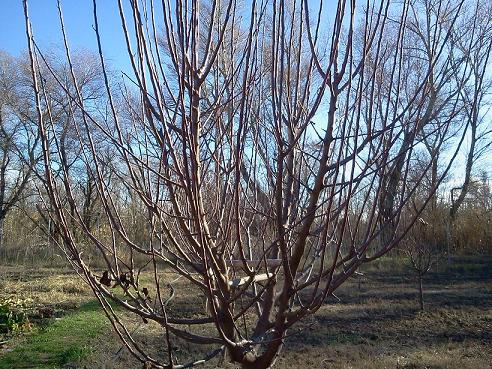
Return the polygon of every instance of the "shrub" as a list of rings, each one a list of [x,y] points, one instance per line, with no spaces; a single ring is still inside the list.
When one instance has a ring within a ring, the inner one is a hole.
[[[19,299],[11,297],[9,298],[0,300],[0,333],[10,333],[8,334],[23,332],[31,327],[28,316],[28,307],[29,299]]]

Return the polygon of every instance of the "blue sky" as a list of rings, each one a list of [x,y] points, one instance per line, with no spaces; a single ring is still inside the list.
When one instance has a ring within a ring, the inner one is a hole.
[[[118,9],[117,0],[98,0],[97,5],[99,20],[99,25],[105,59],[109,61],[112,67],[118,70],[131,71]],[[72,51],[81,48],[97,51],[96,35],[93,29],[93,13],[92,0],[61,0],[63,15],[68,38]],[[63,53],[63,46],[56,0],[29,0],[29,11],[36,41],[43,51],[49,48],[57,48]],[[1,0],[0,23],[0,48],[13,55],[17,56],[27,49],[24,18],[22,0]],[[330,20],[336,1],[330,1],[323,5],[324,11]],[[317,14],[319,4],[317,0],[310,0],[313,14]],[[131,14],[127,13],[127,23],[131,18]],[[160,1],[156,1],[156,7],[159,8]],[[128,6],[128,1],[123,1],[124,6]]]
[[[99,25],[105,56],[110,62],[114,68],[128,70],[129,64],[116,1],[98,1]],[[92,0],[65,0],[61,2],[67,34],[72,50],[83,48],[91,50],[97,50],[96,38],[93,29],[93,17]],[[62,52],[62,40],[56,0],[29,0],[29,10],[35,38],[42,49],[53,48],[59,48]],[[0,48],[15,56],[19,55],[27,49],[22,0],[3,0],[0,15]]]

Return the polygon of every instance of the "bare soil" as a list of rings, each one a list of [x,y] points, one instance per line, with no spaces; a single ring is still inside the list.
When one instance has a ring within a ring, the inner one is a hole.
[[[276,368],[314,368],[347,369],[351,368],[462,369],[492,368],[492,258],[459,259],[449,267],[443,265],[426,275],[424,281],[425,311],[419,311],[416,279],[406,267],[400,265],[396,268],[383,263],[374,265],[364,271],[364,277],[356,277],[341,287],[318,313],[299,324],[286,341],[283,352],[276,364]],[[15,293],[29,296],[39,309],[45,306],[53,307],[57,313],[77,308],[83,302],[91,299],[90,291],[72,274],[43,270],[24,272],[3,269],[0,273],[0,296]],[[142,368],[141,364],[124,351],[115,333],[103,332],[104,337],[94,347],[93,354],[80,363],[73,363],[70,368]],[[158,356],[164,356],[166,346],[163,332],[158,326],[129,320],[130,330],[135,330],[135,336]],[[200,314],[203,309],[202,297],[192,290],[183,288],[186,294],[176,299],[172,308],[174,316],[178,314],[184,316]],[[181,342],[176,342],[178,357],[182,362],[214,348],[210,347],[197,347]],[[234,368],[232,364],[215,360],[204,366],[210,368],[220,366]]]

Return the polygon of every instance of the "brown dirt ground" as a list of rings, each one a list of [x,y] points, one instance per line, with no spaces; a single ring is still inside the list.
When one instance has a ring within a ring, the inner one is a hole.
[[[425,289],[426,311],[420,312],[418,308],[415,277],[404,267],[390,270],[386,267],[371,266],[360,279],[355,278],[335,292],[340,301],[333,298],[315,315],[299,324],[287,340],[282,354],[276,364],[276,368],[376,369],[380,368],[415,369],[471,369],[492,368],[492,258],[475,258],[471,260],[457,261],[449,268],[443,266],[425,276]],[[20,273],[15,269],[2,268],[0,272],[0,296],[15,293],[31,298],[37,306],[52,306],[57,311],[72,309],[91,298],[89,290],[69,272],[62,273],[45,270],[27,271]],[[142,368],[140,364],[124,350],[119,351],[121,345],[115,333],[111,333],[98,343],[93,354],[82,363],[76,364],[70,368],[104,369]],[[131,321],[130,330],[136,329],[135,336],[158,356],[165,356],[165,341],[163,333],[156,325]],[[187,295],[175,299],[171,314],[185,316],[199,314],[203,309],[203,299],[193,291],[183,288]],[[176,342],[180,350],[175,352],[181,362],[214,348],[210,347],[197,348],[186,343]],[[216,360],[208,363],[205,367],[212,368],[220,363]],[[231,364],[221,363],[224,367],[233,368]]]

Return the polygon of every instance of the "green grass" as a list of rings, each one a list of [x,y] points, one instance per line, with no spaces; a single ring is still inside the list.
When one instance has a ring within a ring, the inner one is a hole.
[[[86,357],[92,352],[92,348],[98,343],[98,337],[111,329],[110,324],[97,302],[93,301],[85,304],[75,312],[65,316],[28,336],[11,351],[0,356],[0,369],[25,368],[35,368],[46,369],[61,368],[65,364],[78,361]]]

